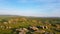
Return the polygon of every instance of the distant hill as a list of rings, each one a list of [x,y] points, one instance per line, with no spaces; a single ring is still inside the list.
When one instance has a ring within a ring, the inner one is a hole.
[[[16,15],[0,15],[1,16],[18,16]]]
[[[60,17],[39,17],[31,16],[27,16],[15,15],[0,15],[0,17],[22,17],[33,18],[60,18]]]

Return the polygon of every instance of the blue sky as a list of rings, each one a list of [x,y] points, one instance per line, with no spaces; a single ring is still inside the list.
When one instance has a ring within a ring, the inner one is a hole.
[[[27,16],[31,16],[44,17],[60,17],[60,0],[0,0],[0,14],[4,14],[2,15],[6,14],[17,15]]]

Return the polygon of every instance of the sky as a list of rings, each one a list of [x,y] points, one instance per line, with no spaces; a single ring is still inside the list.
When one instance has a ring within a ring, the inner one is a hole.
[[[30,16],[43,17],[60,17],[60,0],[0,0],[0,15],[19,15],[26,16]]]

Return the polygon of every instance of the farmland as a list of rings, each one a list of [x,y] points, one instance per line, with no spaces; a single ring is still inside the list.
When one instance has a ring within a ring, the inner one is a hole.
[[[45,17],[47,18],[41,17],[30,17],[18,16],[0,16],[0,34],[60,34],[60,18],[56,17],[51,18],[53,17],[49,18]]]

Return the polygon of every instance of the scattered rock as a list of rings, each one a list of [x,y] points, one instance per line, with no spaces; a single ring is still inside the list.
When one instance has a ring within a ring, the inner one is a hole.
[[[32,30],[37,31],[38,29],[38,28],[34,26],[33,27],[29,26],[31,27],[28,27],[28,30]]]

